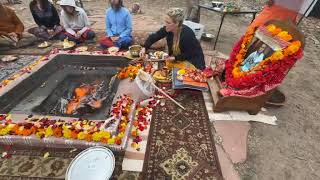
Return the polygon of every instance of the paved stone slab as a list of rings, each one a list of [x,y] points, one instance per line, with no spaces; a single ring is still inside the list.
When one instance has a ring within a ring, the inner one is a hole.
[[[224,180],[240,180],[240,177],[237,171],[235,170],[233,165],[231,161],[228,157],[227,153],[225,153],[221,146],[216,144],[216,148],[220,165],[222,173]]]
[[[248,132],[250,128],[250,124],[247,122],[243,122],[227,121],[229,122],[223,121],[218,121],[214,122],[215,131],[217,131],[218,135],[220,135],[223,141],[222,144],[224,149],[229,156],[233,163],[237,163],[245,161],[247,156],[247,138]]]

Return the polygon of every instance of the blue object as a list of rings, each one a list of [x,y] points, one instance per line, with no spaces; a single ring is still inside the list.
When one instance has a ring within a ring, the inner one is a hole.
[[[129,10],[123,7],[119,8],[121,9],[115,10],[111,8],[107,9],[106,14],[106,33],[108,37],[117,36],[121,37],[119,38],[127,37],[131,37],[132,27],[132,18],[130,13]]]
[[[115,43],[113,44],[117,47],[122,48],[127,48],[131,45],[132,41],[132,37],[130,36],[123,36],[125,37],[120,37],[118,41]]]

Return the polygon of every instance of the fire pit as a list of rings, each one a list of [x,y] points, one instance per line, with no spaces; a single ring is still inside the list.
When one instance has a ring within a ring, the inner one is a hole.
[[[14,145],[56,147],[67,148],[81,148],[99,145],[106,146],[115,151],[121,151],[125,149],[133,115],[135,111],[135,101],[132,105],[120,106],[122,108],[126,107],[128,110],[120,112],[127,112],[126,116],[110,114],[110,109],[112,104],[119,101],[119,97],[124,98],[122,90],[128,88],[125,82],[121,82],[116,76],[117,72],[128,64],[128,59],[123,57],[115,56],[77,55],[58,54],[38,64],[28,73],[18,77],[9,84],[0,90],[0,114],[12,114],[12,122],[18,124],[36,122],[39,126],[39,123],[62,122],[66,122],[68,127],[73,123],[83,124],[85,119],[91,122],[82,128],[89,128],[96,125],[97,129],[90,129],[96,132],[103,133],[110,136],[110,142],[102,142],[95,137],[94,142],[90,141],[78,140],[82,138],[66,138],[53,136],[40,138],[33,135],[27,137],[14,135],[0,136],[0,144]],[[128,118],[127,125],[122,121],[124,116]],[[32,114],[31,120],[26,118]],[[80,127],[75,125],[74,128],[79,129]],[[45,128],[55,128],[55,126]],[[75,129],[68,129],[70,131]],[[49,114],[50,118],[47,118]]]
[[[100,119],[105,119],[108,114],[111,104],[118,87],[119,81],[115,76],[119,68],[125,66],[128,62],[126,58],[120,57],[99,56],[79,55],[58,55],[45,65],[2,96],[0,98],[0,113],[25,114],[33,114],[58,116],[75,117],[99,120]]]

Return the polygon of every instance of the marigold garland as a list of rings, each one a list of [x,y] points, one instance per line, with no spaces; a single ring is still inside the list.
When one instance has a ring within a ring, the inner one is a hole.
[[[301,58],[303,54],[301,48],[302,45],[300,41],[296,41],[290,42],[290,45],[281,51],[276,51],[269,57],[260,62],[257,66],[246,72],[241,71],[241,66],[250,44],[254,36],[255,31],[253,29],[249,29],[246,33],[235,46],[230,56],[230,59],[226,63],[226,84],[230,87],[238,89],[248,88],[261,85],[267,83],[280,83],[289,69],[293,66],[297,59]],[[279,28],[272,24],[266,27],[270,34],[279,38],[285,41],[291,41],[292,37],[287,31],[283,31]]]
[[[89,141],[93,141],[105,143],[110,145],[115,144],[120,145],[124,136],[124,132],[129,122],[129,114],[133,101],[129,96],[125,95],[119,97],[115,104],[113,104],[111,112],[111,116],[115,118],[121,118],[119,127],[118,128],[118,134],[111,136],[111,132],[105,130],[101,126],[103,125],[103,121],[100,122],[87,120],[75,120],[71,121],[55,120],[44,118],[39,119],[31,118],[26,119],[24,122],[18,123],[13,122],[10,115],[0,115],[0,136],[9,135],[14,135],[27,136],[34,135],[39,138],[50,137],[52,136],[60,138],[63,137],[69,139],[75,139]]]
[[[142,65],[140,64],[136,64],[138,65],[130,65],[121,69],[118,74],[117,76],[119,79],[123,79],[130,78],[132,81],[135,78],[138,73],[141,68],[142,70]]]

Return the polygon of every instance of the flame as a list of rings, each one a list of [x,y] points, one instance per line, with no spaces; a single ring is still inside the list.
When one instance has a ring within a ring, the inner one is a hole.
[[[94,88],[92,86],[88,85],[81,85],[81,86],[77,88],[76,87],[74,91],[75,95],[72,100],[70,100],[66,107],[66,114],[72,114],[78,107],[81,103],[82,101],[85,97],[86,96],[93,91],[94,91]]]

